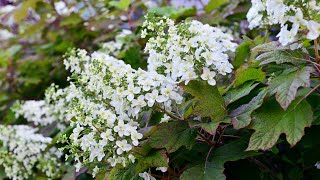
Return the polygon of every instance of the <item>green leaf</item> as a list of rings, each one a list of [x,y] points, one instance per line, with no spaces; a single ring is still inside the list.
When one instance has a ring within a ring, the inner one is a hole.
[[[204,8],[207,13],[209,13],[223,5],[229,1],[227,0],[210,0],[210,1]]]
[[[171,121],[173,122],[163,123],[157,126],[157,128],[151,135],[148,142],[151,147],[154,148],[158,149],[165,148],[169,153],[173,152],[177,150],[184,145],[187,149],[191,149],[194,144],[196,135],[196,129],[189,128],[188,123],[184,121]]]
[[[224,101],[216,86],[212,86],[210,85],[205,81],[190,81],[188,85],[184,87],[185,92],[189,93],[194,96],[197,101],[198,99],[198,102],[195,107],[193,113],[193,114],[202,116],[203,117],[211,117],[212,121],[218,122],[224,119],[227,113],[227,112]]]
[[[286,72],[271,80],[269,84],[268,91],[272,94],[270,95],[275,94],[276,99],[284,110],[286,110],[290,104],[295,98],[299,87],[309,87],[310,85],[310,73],[313,72],[313,68],[309,67],[306,67],[290,72],[292,70],[288,69],[289,73]]]
[[[68,16],[63,18],[63,19],[60,24],[62,26],[71,26],[69,27],[75,26],[82,22],[81,16],[80,18],[79,15],[74,13],[73,13]]]
[[[191,16],[196,14],[196,10],[193,6],[193,8],[180,7],[178,8],[170,6],[167,6],[163,7],[154,7],[149,9],[148,11],[149,13],[153,13],[157,15],[164,16],[166,16],[172,19],[176,19],[182,16]]]
[[[16,9],[14,13],[14,18],[18,24],[21,20],[22,20],[26,18],[27,17],[29,8],[30,8],[34,9],[36,6],[37,2],[41,1],[39,0],[27,0],[23,2],[19,7],[19,8]]]
[[[166,152],[163,150],[161,150],[154,153],[152,153],[146,156],[139,159],[138,160],[136,167],[136,173],[138,173],[143,172],[149,168],[156,167],[168,167],[167,158]]]
[[[193,179],[202,180],[222,180],[226,179],[225,175],[223,174],[224,168],[224,163],[228,162],[229,161],[237,161],[237,160],[246,158],[252,156],[258,155],[258,153],[253,151],[245,151],[245,149],[247,145],[246,141],[240,139],[227,144],[218,148],[214,151],[213,152],[208,162],[203,162],[184,171],[180,178],[182,180],[195,180]]]
[[[138,176],[135,172],[136,163],[132,164],[131,164],[124,168],[122,165],[118,165],[112,168],[111,172],[109,174],[107,179],[110,180],[142,180],[142,178]]]
[[[305,54],[309,53],[304,49],[291,50],[289,47],[284,47],[279,44],[280,43],[274,42],[269,42],[271,43],[267,43],[259,45],[252,49],[252,51],[257,52],[264,52],[255,59],[260,61],[260,65],[263,65],[268,64],[274,62],[278,64],[286,63],[289,62],[294,64],[299,63],[299,59],[304,59]]]
[[[13,46],[9,46],[11,47],[4,50],[0,50],[0,64],[5,63],[9,58],[13,58],[13,56],[14,56],[21,50],[22,46],[20,45],[11,45]]]
[[[216,130],[218,127],[220,123],[221,122],[211,122],[207,123],[202,123],[200,126],[202,129],[209,133],[213,135],[214,133],[215,135]]]
[[[268,43],[260,44],[264,42],[263,41],[259,41],[261,42],[257,43],[258,45],[251,50],[254,52],[263,52],[274,51],[278,49],[278,50],[281,49],[281,50],[286,48],[282,46],[281,46],[279,42],[273,41]],[[259,36],[256,38],[260,37],[261,39],[261,36]]]
[[[282,133],[285,133],[287,141],[293,146],[301,139],[304,134],[304,128],[310,126],[312,122],[313,118],[313,113],[310,105],[304,100],[299,103],[301,99],[296,99],[285,112],[273,99],[264,104],[253,116],[252,122],[249,128],[251,128],[255,130],[250,139],[249,145],[247,150],[255,150],[259,149],[266,150],[272,147],[277,141],[279,137]]]
[[[227,105],[232,103],[245,96],[249,94],[259,83],[250,82],[246,82],[238,88],[228,91],[224,97],[225,102]]]
[[[251,113],[262,105],[263,101],[267,94],[267,92],[264,88],[264,90],[260,91],[260,93],[252,99],[249,103],[242,105],[236,109],[231,112],[230,115],[232,118],[232,123],[235,129],[239,129],[245,127],[249,125],[251,121]]]
[[[152,149],[148,143],[144,143],[139,146],[134,147],[131,151],[136,158],[140,158],[148,155],[149,153]]]
[[[249,41],[245,41],[245,42],[239,45],[236,50],[235,55],[235,59],[232,63],[232,64],[235,68],[239,68],[242,64],[244,64],[245,61],[248,56],[249,56],[250,52],[250,45],[253,44]]]
[[[234,81],[234,84],[236,87],[241,85],[246,82],[252,80],[257,81],[261,81],[265,79],[266,74],[259,68],[259,69],[251,67],[245,68],[247,67],[243,66],[238,69],[237,70],[235,74],[236,77]]]
[[[0,168],[0,180],[4,180],[6,178],[6,174],[4,169],[1,165]]]
[[[131,0],[121,0],[119,1],[113,1],[109,2],[109,5],[113,6],[121,10],[127,10],[131,2]]]
[[[193,106],[195,102],[195,100],[193,99],[191,99],[181,104],[179,108],[179,114],[183,114],[183,117],[186,119],[191,115],[193,110]]]

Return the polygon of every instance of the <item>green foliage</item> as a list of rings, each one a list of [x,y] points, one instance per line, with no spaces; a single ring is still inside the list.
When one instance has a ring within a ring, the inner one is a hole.
[[[230,115],[232,118],[232,123],[235,129],[239,129],[245,127],[249,125],[251,121],[251,113],[255,110],[259,108],[262,104],[264,99],[267,94],[266,90],[261,90],[258,95],[251,99],[251,101],[246,104],[244,104],[239,107],[231,112]]]
[[[195,129],[190,129],[188,125],[185,121],[172,121],[174,122],[164,123],[158,125],[156,130],[152,133],[149,139],[148,144],[153,148],[159,149],[164,148],[170,153],[174,152],[180,148],[180,147],[184,146],[189,149],[193,146],[195,142],[194,139],[196,135]],[[170,138],[167,138],[169,134]]]
[[[195,98],[198,102],[193,111],[193,114],[198,115],[205,117],[211,117],[212,121],[218,122],[224,119],[226,116],[227,111],[225,106],[224,101],[216,86],[210,86],[207,82],[201,81],[190,81],[188,85],[184,87],[184,90],[194,96]]]
[[[109,5],[113,6],[121,10],[127,10],[131,2],[131,0],[120,0],[118,1],[113,1],[109,2]]]
[[[208,152],[210,156],[206,161],[192,167],[188,169],[181,175],[181,179],[184,180],[191,180],[195,179],[204,180],[208,180],[215,179],[220,180],[226,179],[225,175],[223,174],[224,170],[224,164],[229,161],[235,161],[252,156],[254,156],[258,155],[258,153],[254,151],[245,151],[246,145],[246,141],[240,139],[224,145],[214,150],[213,151],[211,155],[210,155],[210,151]]]
[[[249,145],[247,150],[255,150],[259,149],[266,150],[271,148],[277,141],[279,137],[282,133],[285,133],[287,141],[293,146],[301,139],[304,134],[305,127],[309,127],[311,125],[313,118],[311,106],[304,100],[296,99],[285,112],[274,100],[270,100],[265,103],[253,116],[252,123],[249,128],[251,128],[255,130],[250,139]]]
[[[275,62],[275,63],[279,64],[286,63],[295,63],[293,64],[301,63],[304,61],[304,57],[306,53],[307,53],[305,49],[292,50],[286,47],[283,47],[278,44],[274,42],[270,42],[265,44],[259,45],[252,49],[253,51],[260,52],[264,52],[255,59],[260,61],[260,65],[263,65]]]
[[[253,81],[249,81],[243,84],[239,87],[235,89],[228,91],[224,97],[225,102],[227,105],[234,102],[243,97],[249,94],[258,84],[259,83],[254,83]]]
[[[206,12],[211,12],[216,9],[228,2],[228,0],[210,0],[209,2],[205,7]]]
[[[304,67],[300,69],[294,68],[285,70],[283,73],[278,76],[272,79],[269,83],[270,84],[268,88],[271,94],[275,94],[276,99],[284,110],[286,110],[290,104],[295,98],[299,87],[309,87],[310,85],[310,73],[314,71],[313,68],[309,67]]]
[[[244,42],[237,47],[235,54],[235,59],[232,63],[235,68],[239,68],[241,65],[245,63],[245,61],[249,55],[250,53],[250,47],[251,43],[250,41],[246,41]]]
[[[237,70],[235,76],[234,84],[235,86],[239,86],[248,81],[252,80],[256,81],[260,81],[264,80],[266,76],[265,72],[264,72],[260,69],[258,69],[256,68],[243,66],[238,69]]]
[[[29,8],[34,9],[36,7],[36,3],[40,1],[41,0],[27,0],[25,1],[21,4],[19,9],[17,9],[14,13],[14,17],[17,22],[19,22],[27,17]]]
[[[132,164],[125,168],[120,165],[113,168],[111,172],[109,173],[108,178],[111,180],[141,180],[141,179],[137,174],[136,176],[135,169],[135,165],[137,164]]]
[[[158,7],[150,8],[149,11],[151,13],[153,13],[160,16],[166,16],[172,19],[176,19],[182,17],[186,17],[191,16],[196,14],[196,9],[194,8],[188,8],[182,7],[176,8],[171,6],[168,6],[164,7]]]
[[[168,167],[167,158],[166,152],[163,150],[158,151],[153,153],[150,153],[142,158],[138,160],[138,161],[136,165],[136,171],[137,173],[146,171],[148,168],[157,167]]]

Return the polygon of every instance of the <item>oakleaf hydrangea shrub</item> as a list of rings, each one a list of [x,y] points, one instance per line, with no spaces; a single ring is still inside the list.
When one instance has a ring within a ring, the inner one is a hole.
[[[232,4],[225,2],[212,9],[213,0],[204,9],[208,14],[185,19],[173,16],[186,9],[181,8],[176,12],[169,7],[154,7],[136,30],[129,15],[135,13],[125,1],[111,1],[112,7],[125,10],[124,14],[128,13],[130,30],[116,30],[114,40],[105,42],[102,34],[102,48],[95,51],[74,48],[66,53],[63,62],[70,74],[67,87],[60,88],[54,84],[47,89],[44,100],[21,101],[12,109],[17,117],[23,117],[28,125],[0,125],[1,154],[0,159],[7,177],[14,179],[29,179],[40,175],[53,179],[61,178],[66,171],[66,165],[70,163],[72,167],[67,172],[75,170],[75,177],[79,173],[89,173],[96,179],[187,179],[213,179],[238,178],[238,171],[232,171],[240,166],[244,169],[250,166],[250,172],[244,175],[254,179],[265,177],[276,179],[302,179],[306,175],[311,177],[319,166],[318,158],[308,157],[319,148],[314,139],[314,134],[318,134],[319,116],[318,96],[320,66],[319,61],[318,46],[319,2],[312,0],[252,0],[252,6],[247,15],[250,30],[238,47],[230,34],[237,33],[209,25],[203,22],[214,24],[216,19],[222,18],[224,23],[223,27],[228,27],[227,19],[237,19],[238,11],[248,4],[243,1],[237,1],[238,9]],[[135,54],[147,62],[147,69],[137,68],[126,63]],[[267,32],[263,33],[259,29],[281,26],[277,35]],[[239,24],[242,33],[246,31],[245,22]],[[59,11],[68,11],[61,2]],[[279,36],[279,42],[269,41]],[[207,15],[217,18],[212,22]],[[137,48],[127,54],[123,52]],[[295,152],[295,157],[291,156],[291,152]],[[68,16],[71,11],[62,15]]]

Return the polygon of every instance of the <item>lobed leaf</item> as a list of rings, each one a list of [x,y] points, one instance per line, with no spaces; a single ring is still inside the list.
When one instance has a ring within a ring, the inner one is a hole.
[[[279,137],[282,133],[286,134],[287,141],[293,146],[301,139],[304,134],[304,128],[310,126],[312,122],[313,118],[313,113],[310,105],[304,100],[299,103],[300,99],[296,99],[289,107],[285,112],[276,102],[272,100],[266,103],[253,115],[252,122],[250,127],[256,131],[252,135],[247,150],[257,150],[259,149],[266,150],[272,147],[277,141]]]

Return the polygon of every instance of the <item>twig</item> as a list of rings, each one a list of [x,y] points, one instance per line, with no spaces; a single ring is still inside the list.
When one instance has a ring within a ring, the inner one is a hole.
[[[260,167],[260,169],[265,170],[265,171],[270,173],[270,174],[273,178],[278,180],[279,179],[276,174],[265,165],[256,159],[251,157],[249,159],[250,161],[255,163],[256,165]]]
[[[219,143],[222,137],[227,126],[223,127],[222,131],[217,141],[217,143]]]
[[[318,39],[315,39],[314,42],[314,46],[316,58],[316,63],[319,64],[320,63],[319,48],[318,43]]]
[[[236,138],[240,138],[242,137],[231,135],[221,135],[224,137],[231,137]]]
[[[103,132],[99,129],[101,128],[96,127],[92,122],[92,126],[100,133],[101,133]]]
[[[174,176],[179,177],[180,175],[176,173],[176,172],[169,167],[168,166],[168,170],[169,174]]]
[[[207,165],[208,159],[213,148],[214,147],[211,147],[206,157],[205,164],[205,168],[203,169],[206,169]]]
[[[199,132],[196,133],[211,146],[213,147],[216,145],[212,142],[202,134]]]
[[[312,93],[320,87],[320,84],[319,84],[316,86],[311,90],[301,99],[300,100],[296,105],[297,106],[298,105]]]

